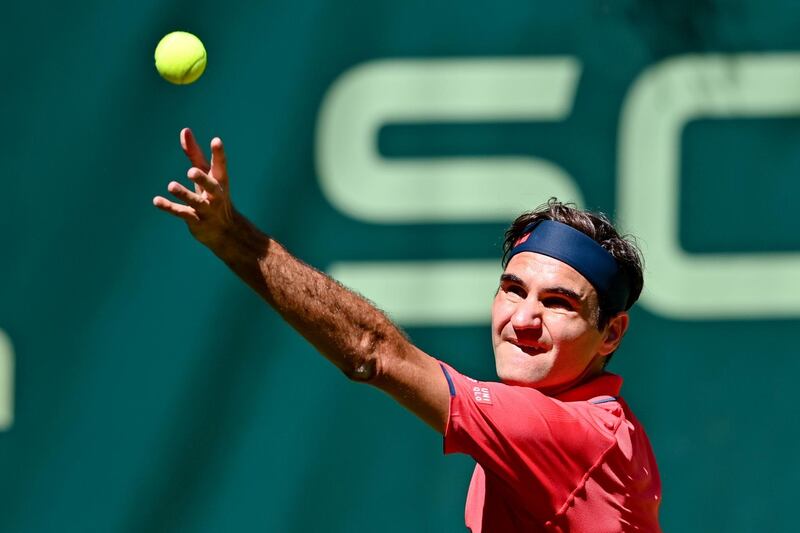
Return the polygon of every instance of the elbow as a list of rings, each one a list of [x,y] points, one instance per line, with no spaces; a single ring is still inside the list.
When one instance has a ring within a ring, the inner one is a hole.
[[[376,385],[380,381],[385,369],[388,365],[387,358],[396,351],[391,346],[397,335],[393,335],[388,331],[370,331],[364,333],[353,348],[351,357],[341,369],[347,378],[351,381]]]
[[[376,357],[369,357],[355,363],[342,370],[349,380],[362,383],[370,383],[377,380],[377,377],[379,373],[379,363]]]

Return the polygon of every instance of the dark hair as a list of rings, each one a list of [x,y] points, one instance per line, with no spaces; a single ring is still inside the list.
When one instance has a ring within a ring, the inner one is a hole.
[[[540,220],[551,220],[566,224],[589,236],[610,253],[629,280],[630,291],[625,310],[630,309],[640,296],[643,285],[643,257],[633,237],[629,235],[620,235],[609,220],[604,214],[581,210],[571,203],[563,203],[554,198],[550,198],[547,203],[543,204],[532,211],[520,215],[505,232],[502,263],[504,268],[507,264],[509,255],[516,241],[522,236],[529,225]],[[605,302],[599,301],[598,329],[603,328],[615,313],[606,306]]]

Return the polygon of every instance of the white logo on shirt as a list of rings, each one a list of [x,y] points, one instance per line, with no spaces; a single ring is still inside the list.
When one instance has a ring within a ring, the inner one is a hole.
[[[477,387],[473,387],[473,395],[476,402],[485,404],[492,405],[492,403],[489,389],[486,387],[479,387],[475,386]]]

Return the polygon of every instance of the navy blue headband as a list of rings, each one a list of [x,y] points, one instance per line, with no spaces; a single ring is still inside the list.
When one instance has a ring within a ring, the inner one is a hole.
[[[589,236],[566,224],[549,220],[543,220],[532,224],[526,228],[523,235],[514,245],[508,257],[509,262],[514,255],[525,251],[538,253],[551,257],[569,265],[585,277],[596,290],[600,298],[601,304],[614,312],[625,310],[629,294],[629,286],[627,278],[611,254]]]

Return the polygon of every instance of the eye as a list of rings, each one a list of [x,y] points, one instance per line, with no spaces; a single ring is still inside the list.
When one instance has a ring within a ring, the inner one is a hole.
[[[546,297],[543,299],[543,303],[546,307],[551,308],[556,308],[563,309],[571,311],[575,310],[575,306],[567,299],[562,297],[554,297]]]
[[[527,294],[524,288],[518,285],[514,284],[509,284],[503,288],[504,292],[515,295],[521,298],[526,298]]]

